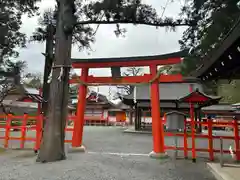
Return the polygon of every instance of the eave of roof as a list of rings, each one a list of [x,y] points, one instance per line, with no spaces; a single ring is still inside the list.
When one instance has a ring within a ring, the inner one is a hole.
[[[214,49],[204,58],[203,62],[199,67],[201,68],[199,68],[190,74],[195,77],[200,77],[217,61],[218,61],[223,54],[230,48],[233,43],[239,39],[240,35],[240,18],[235,24],[233,27],[225,37],[222,41],[222,42],[218,47]]]
[[[219,96],[214,96],[206,95],[205,93],[201,92],[197,89],[196,90],[183,97],[179,98],[180,103],[182,101],[183,103],[186,99],[192,97],[190,96],[195,96],[196,93],[200,95],[201,96],[205,97],[209,100],[206,101],[217,100],[218,101],[223,97]]]
[[[222,111],[226,111],[229,112],[227,111],[231,112],[235,110],[234,109],[231,104],[226,104],[220,103],[222,104],[218,104],[204,107],[201,109],[203,112],[214,111],[218,112]]]

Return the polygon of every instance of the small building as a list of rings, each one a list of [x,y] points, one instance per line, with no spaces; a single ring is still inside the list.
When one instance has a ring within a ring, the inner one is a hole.
[[[39,90],[32,88],[28,88],[22,85],[16,87],[7,94],[2,103],[4,105],[3,106],[0,111],[2,112],[0,113],[6,113],[10,112],[14,114],[21,115],[25,113],[36,115],[38,111],[38,103],[41,102],[42,98],[39,94]]]
[[[9,92],[7,96],[4,98],[3,103],[2,101],[3,106],[0,110],[1,113],[6,113],[10,112],[17,115],[21,115],[25,113],[27,113],[33,115],[37,115],[41,110],[41,104],[43,101],[43,99],[41,95],[40,94],[39,89],[25,87],[24,85],[21,85]],[[70,112],[74,109],[73,107],[69,105],[68,108],[70,114],[72,113]]]
[[[174,83],[160,83],[159,86],[160,108],[160,114],[163,120],[164,118],[164,114],[173,111],[179,111],[186,114],[189,114],[190,106],[188,102],[180,102],[179,100],[184,97],[187,97],[190,93],[190,86],[192,87],[192,91],[196,91],[203,92],[203,88],[201,83],[196,79],[191,79],[184,82]],[[146,86],[136,86],[136,97],[134,97],[134,93],[123,97],[123,103],[130,106],[134,107],[135,111],[135,126],[136,130],[146,127],[146,124],[151,124],[152,120],[151,115],[150,89],[151,87],[144,85]],[[200,104],[194,103],[195,114],[199,113],[201,108],[211,104]],[[211,98],[216,99],[216,102],[210,102],[213,103],[218,103],[220,97],[211,96]],[[134,103],[134,98],[136,98],[136,103]]]
[[[108,110],[108,114],[109,122],[111,123],[120,122],[118,123],[127,122],[127,123],[131,122],[130,109],[130,107],[126,105],[121,102],[120,102],[116,104],[114,104],[110,102],[112,105]]]
[[[85,117],[86,124],[89,124],[93,121],[99,121],[106,122],[112,124],[116,122],[128,121],[127,120],[126,113],[126,109],[128,109],[128,106],[124,104],[114,104],[110,101],[107,98],[107,97],[100,93],[98,93],[94,91],[89,91],[86,98],[87,102],[86,104]],[[76,97],[76,95],[72,95],[72,104],[75,108],[75,115],[78,101]]]
[[[205,107],[204,107],[201,109],[203,113],[214,118],[214,117],[219,116],[228,116],[232,114],[235,110],[231,104],[224,103],[220,103],[218,104],[209,106]]]

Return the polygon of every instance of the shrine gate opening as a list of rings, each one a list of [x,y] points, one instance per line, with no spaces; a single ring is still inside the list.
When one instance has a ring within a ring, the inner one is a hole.
[[[153,150],[149,155],[153,157],[165,156],[164,141],[164,133],[163,124],[160,115],[159,87],[159,83],[164,82],[181,82],[184,80],[180,74],[174,75],[164,75],[159,73],[157,67],[163,65],[172,65],[176,64],[181,63],[181,59],[187,53],[184,51],[177,52],[168,54],[153,56],[126,57],[122,58],[82,59],[72,59],[72,64],[73,68],[77,69],[81,69],[81,76],[71,79],[69,83],[73,84],[75,83],[79,83],[78,101],[76,119],[73,133],[72,146],[74,147],[78,147],[82,146],[83,131],[84,121],[84,115],[86,104],[87,86],[99,86],[106,85],[110,86],[117,85],[131,85],[150,84],[151,99],[152,125],[153,146]],[[136,76],[120,77],[116,78],[112,77],[99,77],[89,76],[88,73],[90,68],[99,68],[122,67],[135,67],[146,66],[150,68],[150,74],[145,74],[142,76]]]

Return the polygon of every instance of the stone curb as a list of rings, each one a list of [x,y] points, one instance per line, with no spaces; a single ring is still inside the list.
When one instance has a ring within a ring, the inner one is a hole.
[[[217,180],[235,180],[235,179],[231,177],[228,173],[226,173],[222,170],[221,169],[220,165],[212,163],[207,163],[207,166],[210,170]]]
[[[140,131],[138,131],[126,129],[127,130],[122,131],[125,133],[139,134],[152,134],[152,132]]]

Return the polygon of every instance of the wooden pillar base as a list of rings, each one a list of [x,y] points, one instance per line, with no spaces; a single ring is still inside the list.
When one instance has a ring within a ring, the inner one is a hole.
[[[74,153],[77,152],[75,153],[80,152],[85,152],[86,150],[85,146],[81,145],[80,147],[72,147],[69,151],[70,153]]]

